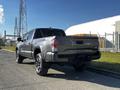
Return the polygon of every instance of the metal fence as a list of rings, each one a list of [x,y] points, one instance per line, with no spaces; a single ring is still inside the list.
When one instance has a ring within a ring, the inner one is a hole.
[[[114,32],[112,33],[106,33],[103,35],[98,34],[99,40],[100,50],[103,51],[117,52],[120,52],[120,33],[118,32]]]

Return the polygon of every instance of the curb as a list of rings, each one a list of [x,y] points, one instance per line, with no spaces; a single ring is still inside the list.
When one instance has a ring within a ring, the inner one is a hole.
[[[111,77],[118,79],[120,79],[120,73],[115,72],[103,69],[101,69],[89,66],[87,69],[89,71],[90,71],[100,74]]]
[[[14,53],[15,51],[10,50],[6,49],[1,49],[1,50],[10,52]]]

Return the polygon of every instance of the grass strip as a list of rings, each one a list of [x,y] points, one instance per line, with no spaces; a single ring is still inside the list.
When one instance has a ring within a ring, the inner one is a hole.
[[[97,60],[91,62],[91,66],[96,67],[101,69],[110,70],[111,71],[120,73],[120,53],[116,53],[106,52],[101,52],[101,58]]]
[[[3,46],[2,49],[7,49],[8,50],[15,51],[15,47],[17,46]]]

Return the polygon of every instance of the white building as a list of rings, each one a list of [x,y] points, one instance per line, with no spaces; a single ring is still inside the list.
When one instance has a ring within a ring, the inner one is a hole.
[[[118,15],[116,16],[110,17],[98,20],[92,21],[86,23],[75,25],[70,27],[65,31],[67,35],[71,35],[82,34],[96,34],[101,37],[105,37],[106,39],[114,44],[117,49],[119,45],[119,49],[120,47],[120,42],[119,44],[120,38],[120,37],[118,37],[120,34],[120,15]],[[114,41],[113,39],[114,37]]]

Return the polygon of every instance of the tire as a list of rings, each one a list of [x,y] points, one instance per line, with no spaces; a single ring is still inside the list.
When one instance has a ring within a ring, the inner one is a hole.
[[[16,63],[20,64],[23,63],[24,58],[20,55],[18,49],[16,52]]]
[[[44,59],[43,61],[42,57],[40,53],[38,53],[35,58],[35,63],[36,73],[41,76],[43,76],[47,75],[48,69],[48,63],[44,62]]]

